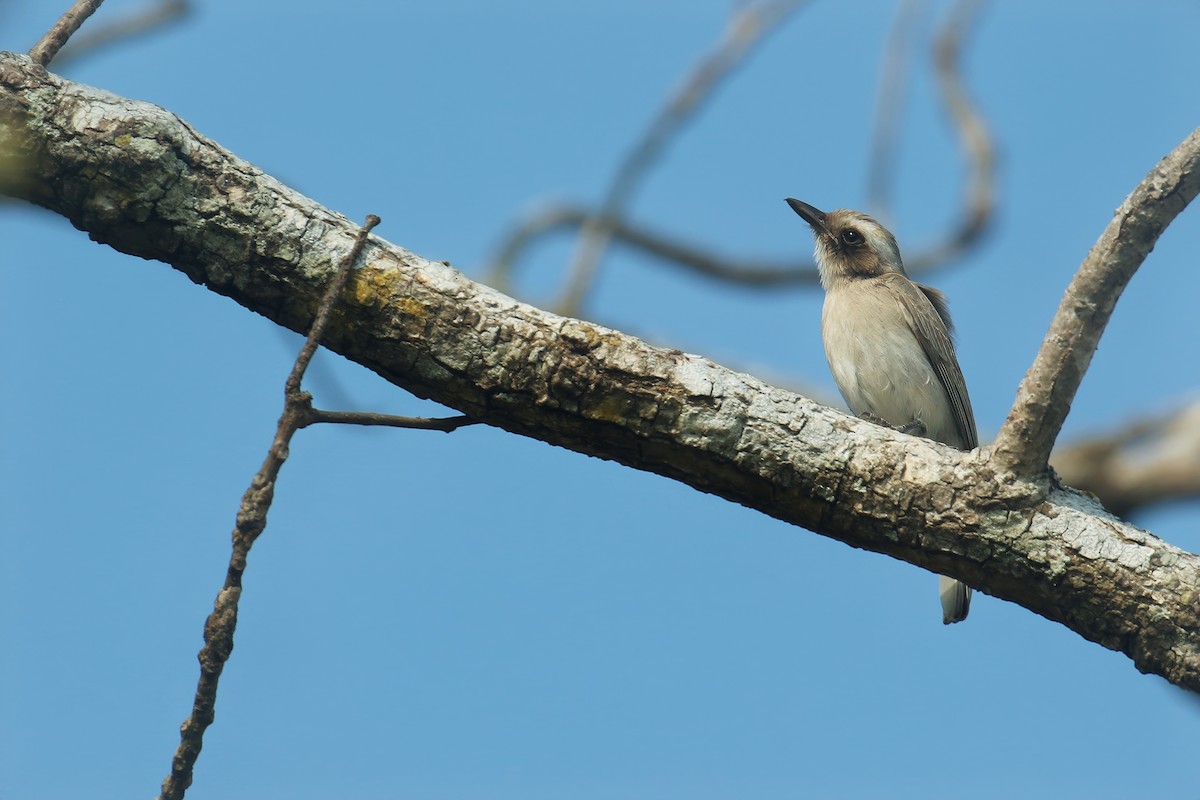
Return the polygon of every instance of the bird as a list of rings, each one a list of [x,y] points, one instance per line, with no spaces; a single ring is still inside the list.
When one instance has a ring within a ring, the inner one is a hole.
[[[953,343],[953,326],[945,295],[936,289],[913,282],[905,272],[897,242],[891,231],[866,214],[846,209],[825,212],[791,197],[785,201],[812,228],[819,278],[825,293],[821,322],[825,354],[837,386],[854,415],[967,451],[979,446],[972,406]],[[939,591],[945,625],[961,621],[968,616],[972,589],[958,580],[939,575]]]

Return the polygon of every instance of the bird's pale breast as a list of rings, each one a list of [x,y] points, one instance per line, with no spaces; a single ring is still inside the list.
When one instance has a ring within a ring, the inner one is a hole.
[[[847,403],[856,415],[871,414],[897,428],[918,419],[925,424],[927,437],[957,447],[962,447],[946,393],[928,360],[899,301],[870,282],[864,281],[842,286],[826,294],[822,316],[822,332],[826,354],[834,379]]]

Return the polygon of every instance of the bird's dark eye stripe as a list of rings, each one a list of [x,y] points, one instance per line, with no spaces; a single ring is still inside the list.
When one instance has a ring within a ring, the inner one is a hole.
[[[853,228],[842,231],[841,238],[844,243],[851,245],[861,244],[864,240],[863,235]]]

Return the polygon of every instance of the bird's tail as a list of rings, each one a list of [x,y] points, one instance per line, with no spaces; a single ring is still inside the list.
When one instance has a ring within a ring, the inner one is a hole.
[[[968,615],[972,591],[970,587],[957,580],[939,575],[939,586],[944,625],[959,622],[965,619]]]

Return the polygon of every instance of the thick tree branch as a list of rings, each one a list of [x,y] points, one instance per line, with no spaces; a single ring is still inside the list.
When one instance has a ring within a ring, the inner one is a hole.
[[[1200,191],[1200,129],[1196,129],[1159,162],[1123,202],[1068,287],[1035,360],[1018,389],[1016,401],[992,446],[999,468],[1027,477],[1044,471],[1051,450],[1118,298],[1165,228]]]
[[[1023,481],[997,468],[986,450],[964,453],[865,423],[692,355],[657,348],[600,326],[543,312],[469,280],[448,266],[373,239],[330,322],[324,344],[400,386],[506,430],[664,475],[817,532],[946,574],[1061,623],[1089,639],[1128,654],[1139,668],[1200,691],[1200,559],[1108,515],[1087,496],[1058,488],[1041,477]],[[4,137],[27,165],[26,181],[10,182],[4,189],[62,214],[97,240],[134,255],[164,261],[196,281],[293,330],[308,330],[335,257],[347,251],[358,226],[287,188],[160,109],[49,76],[25,57],[0,54],[0,117],[24,133]]]

